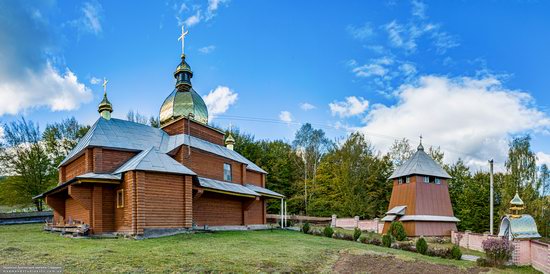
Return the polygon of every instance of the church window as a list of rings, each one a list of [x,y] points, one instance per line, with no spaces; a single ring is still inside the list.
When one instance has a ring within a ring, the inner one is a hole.
[[[440,179],[441,178],[435,178],[435,184],[441,184]]]
[[[424,183],[429,183],[429,176],[424,176]]]
[[[123,208],[124,206],[124,191],[125,190],[121,189],[117,191],[116,199],[117,207],[118,208]]]
[[[224,180],[227,181],[232,181],[232,175],[231,164],[225,163],[224,164]]]

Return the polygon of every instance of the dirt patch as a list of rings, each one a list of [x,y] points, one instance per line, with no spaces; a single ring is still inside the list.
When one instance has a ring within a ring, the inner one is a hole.
[[[405,261],[392,256],[370,255],[371,254],[358,255],[342,253],[332,270],[337,273],[366,273],[378,274],[398,273],[402,274],[417,273],[443,273],[447,274],[464,273],[479,273],[487,270],[475,267],[467,269],[461,269],[454,266],[440,265],[414,260],[416,261]]]
[[[15,253],[22,252],[22,250],[18,248],[14,247],[9,247],[2,249],[3,252],[10,253]]]

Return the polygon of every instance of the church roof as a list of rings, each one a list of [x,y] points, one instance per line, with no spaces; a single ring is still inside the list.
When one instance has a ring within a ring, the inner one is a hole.
[[[159,151],[157,148],[152,147],[148,149],[143,151],[128,161],[116,170],[113,174],[119,174],[124,172],[133,170],[152,171],[167,173],[182,174],[192,175],[196,175],[192,170],[181,164],[166,154]]]
[[[208,152],[242,163],[247,164],[247,169],[262,173],[268,173],[238,153],[223,146],[208,142],[193,136],[182,134],[171,136],[161,129],[142,124],[124,120],[113,118],[109,120],[99,118],[92,126],[86,134],[60,164],[61,167],[82,154],[87,147],[98,147],[137,151],[142,151],[150,149],[152,147],[156,149],[161,153],[167,153],[182,145],[187,145]]]
[[[532,216],[527,214],[523,214],[518,218],[514,218],[510,216],[506,216],[502,218],[501,228],[499,232],[499,236],[511,236],[511,238],[516,239],[539,238],[542,236],[538,233],[537,224]],[[509,225],[508,227],[504,224],[509,221]],[[506,234],[509,233],[509,235]]]
[[[201,123],[206,124],[208,123],[208,109],[202,97],[192,88],[188,90],[181,90],[175,89],[165,100],[161,106],[160,113],[160,123],[164,125],[181,117],[187,117],[190,113],[194,115],[193,119]]]
[[[203,177],[198,177],[198,181],[200,186],[206,188],[225,192],[229,192],[242,195],[249,196],[261,196],[251,189],[239,184],[231,183],[217,180]]]
[[[417,175],[424,175],[437,177],[450,179],[451,177],[445,170],[426,153],[421,145],[420,145],[416,153],[395,170],[389,178],[390,179],[416,174]]]
[[[258,193],[264,196],[267,196],[277,198],[284,198],[285,196],[274,191],[258,186],[250,184],[245,184],[245,186],[253,191]]]

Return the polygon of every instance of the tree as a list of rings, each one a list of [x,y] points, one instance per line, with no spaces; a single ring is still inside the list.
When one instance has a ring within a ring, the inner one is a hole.
[[[389,156],[395,166],[399,166],[402,164],[413,155],[415,151],[411,146],[409,140],[405,138],[399,140],[395,140],[390,149]]]
[[[81,124],[73,117],[70,118],[65,119],[58,123],[48,124],[42,136],[42,141],[44,142],[46,150],[52,162],[52,168],[57,170],[57,167],[66,156],[76,145],[81,138],[87,133],[91,126],[85,126]]]
[[[132,122],[139,123],[147,125],[149,121],[148,121],[147,117],[143,115],[136,111],[134,113],[134,110],[130,110],[127,114],[127,120]]]
[[[268,173],[266,177],[266,187],[284,195],[287,197],[288,205],[287,209],[290,214],[296,214],[302,209],[300,201],[301,196],[297,197],[300,174],[299,159],[292,146],[280,140],[268,141],[255,141],[253,135],[242,133],[237,129],[231,132],[235,140],[234,150],[258,165]],[[267,201],[267,211],[270,213],[278,213],[280,209],[280,204],[279,200],[271,199]],[[230,132],[226,131],[226,135]]]
[[[471,178],[472,177],[469,168],[463,163],[462,159],[458,159],[457,162],[449,166],[445,166],[446,170],[452,178],[447,180],[449,188],[449,192],[452,206],[456,214],[459,207],[459,202],[461,195],[463,195],[465,187]]]
[[[389,156],[382,156],[374,152],[374,148],[364,137],[361,133],[352,133],[341,145],[331,149],[321,161],[316,179],[319,183],[311,188],[317,195],[311,199],[310,210],[315,215],[329,216],[333,214],[344,216],[358,216],[368,218],[378,217],[387,210],[392,185],[387,180],[392,171],[392,163]]]
[[[308,180],[311,180],[311,184],[315,186],[315,178],[317,171],[317,169],[322,157],[331,146],[332,142],[326,137],[324,131],[320,129],[314,129],[311,124],[307,123],[302,125],[295,135],[295,140],[293,141],[293,145],[302,159],[304,168],[303,174],[304,176],[304,204],[305,212],[307,215],[308,205],[308,201],[311,197],[313,193],[308,193]]]
[[[547,165],[546,164],[542,164],[540,168],[539,177],[541,188],[542,186],[541,192],[542,196],[545,196],[550,195],[550,171]]]
[[[431,146],[430,146],[428,150],[428,153],[432,159],[434,159],[439,165],[444,166],[444,162],[443,161],[444,157],[444,153],[445,152],[441,151],[440,147],[435,148]]]
[[[0,172],[9,176],[2,181],[0,191],[1,201],[8,205],[28,205],[33,204],[38,211],[42,211],[43,207],[42,203],[39,199],[32,201],[32,197],[44,192],[55,184],[55,178],[58,173],[52,173],[51,162],[44,144],[41,141],[41,136],[38,125],[21,118],[21,119],[4,125],[4,139],[0,145]]]

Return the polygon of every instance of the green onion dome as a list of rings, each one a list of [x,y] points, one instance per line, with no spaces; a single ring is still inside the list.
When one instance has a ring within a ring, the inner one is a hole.
[[[185,60],[185,55],[182,55],[180,64],[177,67],[174,73],[174,77],[176,78],[176,83],[174,91],[166,98],[161,107],[160,112],[160,123],[162,127],[182,117],[189,117],[203,124],[208,124],[208,112],[206,104],[199,94],[192,88],[191,80],[193,73],[189,65]]]

